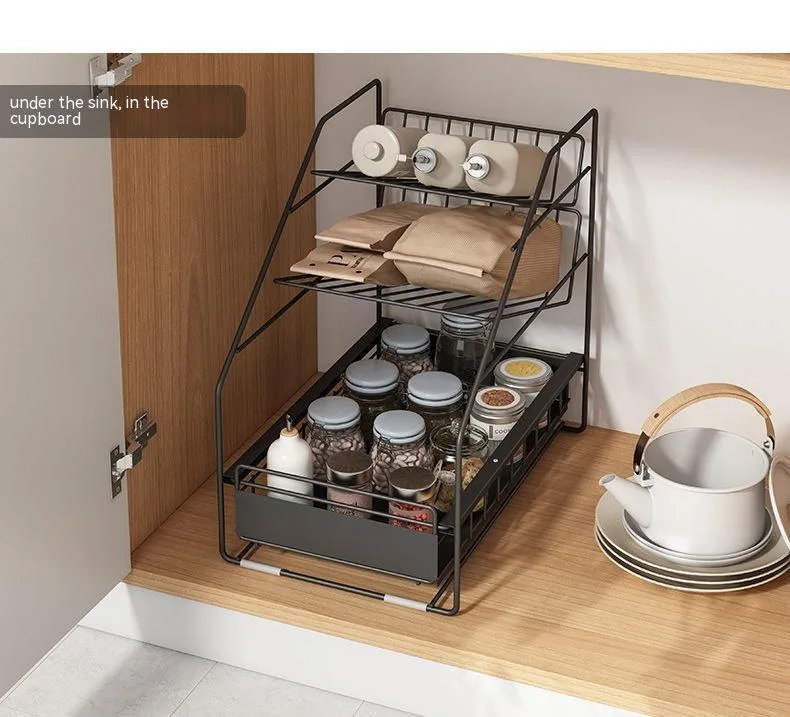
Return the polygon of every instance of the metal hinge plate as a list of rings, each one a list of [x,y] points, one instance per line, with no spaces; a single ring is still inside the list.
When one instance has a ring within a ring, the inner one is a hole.
[[[106,56],[96,56],[89,61],[90,83],[96,95],[106,88],[117,86],[132,76],[133,68],[142,62],[142,57],[140,53],[131,53],[119,58],[112,69],[108,69]]]
[[[119,445],[113,448],[110,453],[110,476],[112,499],[116,498],[122,491],[123,480],[128,470],[138,464],[142,458],[143,450],[147,443],[157,433],[157,425],[155,421],[150,421],[147,412],[143,412],[135,419],[132,433],[126,438],[126,451],[122,453]]]

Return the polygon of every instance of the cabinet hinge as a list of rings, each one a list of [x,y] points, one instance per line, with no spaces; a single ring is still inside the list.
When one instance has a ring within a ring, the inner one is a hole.
[[[143,451],[149,440],[157,433],[157,425],[155,421],[150,421],[147,412],[143,412],[135,419],[133,429],[126,439],[126,450],[122,453],[119,445],[112,449],[110,453],[110,475],[112,499],[116,498],[122,491],[122,483],[127,471],[139,463],[142,458]]]

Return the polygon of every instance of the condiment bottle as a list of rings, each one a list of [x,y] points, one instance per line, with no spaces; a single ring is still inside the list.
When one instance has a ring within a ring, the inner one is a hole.
[[[430,351],[430,336],[427,330],[421,326],[410,324],[395,324],[382,331],[381,340],[382,358],[395,364],[399,371],[399,394],[404,405],[406,404],[407,385],[410,378],[416,374],[434,369]]]
[[[411,159],[421,137],[426,134],[425,130],[417,128],[388,126],[375,124],[364,127],[356,135],[352,144],[352,158],[357,169],[364,174],[372,177],[395,176],[413,176],[414,172]]]
[[[266,464],[269,469],[307,478],[313,478],[313,459],[311,449],[307,442],[300,437],[298,429],[292,427],[291,418],[286,416],[287,426],[281,430],[279,438],[272,442],[267,452]],[[313,484],[292,478],[267,473],[267,486],[273,487],[308,496],[313,496]],[[268,495],[286,501],[308,505],[312,504],[312,500],[299,498],[268,490]]]
[[[416,177],[422,185],[446,188],[466,188],[466,179],[463,165],[471,147],[478,139],[462,136],[428,133],[419,140],[418,146],[412,157]]]
[[[373,464],[371,458],[365,453],[358,451],[341,451],[328,457],[326,462],[327,492],[327,499],[334,502],[327,505],[327,510],[362,518],[370,518],[372,514],[353,508],[361,508],[369,510],[372,508],[372,496],[370,492],[372,481],[372,472]],[[347,488],[357,491],[364,491],[364,494],[353,492]]]
[[[460,431],[460,421],[454,421],[451,425],[437,429],[431,436],[431,444],[434,456],[437,462],[435,469],[439,482],[439,487],[435,503],[436,508],[442,512],[448,512],[454,504],[456,479],[456,446]],[[488,453],[488,441],[486,435],[477,427],[469,425],[464,434],[461,445],[462,466],[461,464],[462,490],[466,488],[483,466]],[[481,498],[474,507],[474,512],[483,509],[485,504],[485,498]]]
[[[553,373],[551,368],[548,364],[541,360],[529,357],[516,357],[504,360],[497,365],[494,371],[494,378],[496,386],[504,386],[519,391],[525,397],[525,408],[530,404],[548,382]],[[547,426],[547,420],[544,416],[538,424],[541,429]]]
[[[397,366],[389,361],[378,359],[368,359],[351,363],[346,370],[344,381],[346,395],[356,401],[361,410],[361,429],[367,445],[372,445],[373,437],[373,422],[378,415],[386,411],[400,408],[401,403],[398,395],[399,373]]]
[[[507,387],[495,386],[480,389],[475,397],[470,418],[470,424],[480,429],[487,435],[489,444],[489,453],[494,451],[523,414],[526,406],[526,400],[520,392]],[[523,455],[523,448],[518,448],[514,455],[514,461],[520,461]]]
[[[437,484],[437,478],[430,469],[419,467],[403,467],[390,472],[389,479],[389,495],[409,502],[389,501],[389,512],[393,516],[390,520],[391,525],[402,527],[419,532],[433,532],[433,513],[427,506],[432,504],[436,494]],[[420,521],[420,523],[413,523],[408,520]],[[420,505],[411,505],[416,502]]]
[[[312,451],[313,457],[313,473],[317,480],[325,480],[326,470],[326,459],[335,452],[351,450],[365,451],[365,445],[360,426],[361,411],[358,404],[348,397],[336,396],[327,396],[314,400],[308,407],[305,437]]]
[[[533,145],[481,139],[474,143],[469,150],[469,156],[463,164],[468,187],[477,192],[501,196],[531,196],[535,190],[546,156],[544,151]]]
[[[432,454],[426,442],[425,422],[419,414],[405,410],[393,410],[381,414],[374,420],[374,441],[372,449],[374,491],[381,493],[388,493],[388,479],[391,472],[400,467],[407,466],[432,467]]]
[[[463,388],[461,380],[457,376],[441,371],[428,371],[417,374],[409,379],[407,391],[408,401],[408,408],[422,416],[425,422],[427,435],[431,435],[436,428],[450,424],[453,419],[461,418],[463,411]]]

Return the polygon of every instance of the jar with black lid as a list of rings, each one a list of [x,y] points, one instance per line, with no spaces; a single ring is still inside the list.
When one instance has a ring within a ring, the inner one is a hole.
[[[373,441],[373,424],[376,417],[383,412],[400,408],[401,404],[398,394],[399,378],[398,368],[391,362],[379,359],[369,359],[355,362],[349,365],[345,372],[344,387],[345,394],[359,405],[361,416],[361,430],[367,446],[371,446]]]
[[[390,520],[391,525],[402,527],[418,532],[433,532],[433,512],[427,507],[433,504],[438,483],[437,478],[431,470],[417,466],[412,467],[402,467],[390,472],[389,479],[389,495],[407,502],[389,501],[389,512],[393,516]],[[421,523],[411,523],[411,519]]]
[[[329,456],[340,451],[365,451],[365,445],[360,426],[360,409],[357,403],[348,397],[336,396],[326,396],[312,401],[308,408],[305,430],[305,439],[310,446],[313,456],[313,474],[315,480],[326,480],[326,461]]]
[[[471,315],[467,316],[457,315],[470,313],[474,309],[480,310],[479,305],[469,306],[459,305],[459,299],[444,304],[443,310],[455,312],[451,314],[442,314],[435,352],[435,364],[437,370],[453,374],[461,380],[464,390],[468,392],[474,383],[478,371],[481,366],[490,329],[490,322],[485,318]]]
[[[405,410],[393,410],[381,414],[374,420],[374,440],[370,455],[374,465],[373,472],[374,490],[380,493],[388,494],[388,481],[390,473],[398,468],[406,466],[432,468],[432,453],[426,442],[425,422],[419,414]]]
[[[433,370],[434,366],[430,351],[430,336],[427,330],[423,327],[411,324],[395,324],[384,330],[381,336],[381,358],[394,363],[400,372],[399,385],[399,393],[401,400],[405,406],[408,380],[413,376],[424,371]]]
[[[458,377],[444,371],[428,371],[416,375],[409,379],[407,392],[408,408],[423,417],[426,425],[426,433],[430,436],[436,428],[450,424],[453,420],[462,417],[464,407],[462,382]]]

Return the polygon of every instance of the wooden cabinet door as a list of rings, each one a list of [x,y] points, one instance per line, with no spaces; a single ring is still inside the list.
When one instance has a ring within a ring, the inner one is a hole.
[[[129,571],[129,542],[126,491],[113,500],[110,492],[109,453],[124,440],[110,143],[109,138],[92,139],[0,139],[0,469],[0,696],[4,693]],[[90,55],[0,55],[0,85],[88,84]]]
[[[158,432],[129,483],[131,543],[134,549],[214,472],[213,392],[222,364],[314,126],[313,55],[286,54],[144,54],[129,84],[237,84],[245,88],[247,107],[246,133],[239,139],[112,139],[124,390],[127,426],[145,408],[158,422]],[[231,454],[316,371],[316,322],[314,297],[306,298],[235,360],[224,398],[226,456]],[[312,202],[291,218],[277,254],[272,275],[283,275],[316,244]],[[293,290],[267,283],[250,324],[251,332],[293,295]]]

